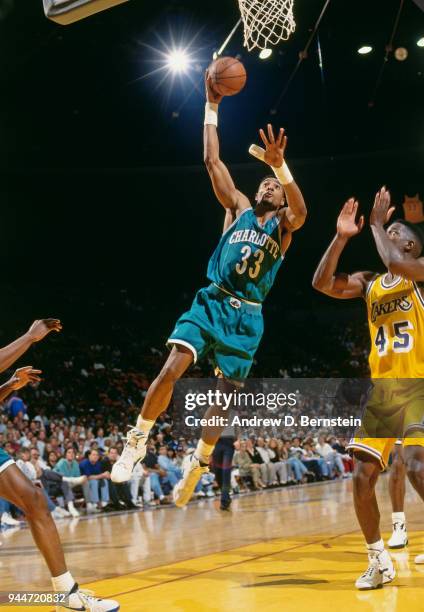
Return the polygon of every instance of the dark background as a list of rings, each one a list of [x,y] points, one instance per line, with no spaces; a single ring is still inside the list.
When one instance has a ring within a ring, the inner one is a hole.
[[[15,0],[0,22],[0,176],[2,277],[0,284],[4,335],[9,338],[23,321],[45,315],[61,316],[69,330],[88,338],[105,339],[123,316],[130,328],[161,343],[197,288],[204,284],[207,261],[219,237],[224,212],[214,198],[202,161],[203,71],[238,18],[236,1],[213,3],[190,0],[153,3],[135,0],[65,28],[46,20],[41,1]],[[363,318],[363,310],[319,296],[309,286],[313,272],[334,231],[337,213],[344,200],[354,193],[367,215],[375,192],[384,183],[392,190],[394,203],[401,204],[404,194],[423,193],[424,51],[416,46],[416,40],[424,34],[424,13],[410,0],[406,0],[393,46],[406,46],[410,57],[402,63],[390,56],[373,105],[369,105],[399,4],[398,0],[332,0],[319,30],[325,70],[319,71],[316,40],[275,114],[271,114],[321,9],[322,0],[296,0],[297,30],[288,43],[282,43],[266,63],[243,50],[241,29],[237,32],[225,53],[240,56],[248,71],[248,85],[238,97],[224,100],[220,114],[221,152],[241,190],[252,196],[266,169],[247,155],[248,146],[257,140],[257,129],[269,121],[286,127],[289,138],[288,160],[307,202],[310,217],[295,239],[265,308],[268,334],[276,332],[281,341],[287,325],[296,320],[302,333],[298,343],[312,342],[314,319]],[[349,247],[342,265],[346,269],[381,269],[368,227]],[[163,53],[173,38],[176,46],[187,45],[192,61],[189,74],[172,80],[165,70],[146,76],[163,65]],[[356,49],[367,42],[375,48],[371,55],[359,56]]]

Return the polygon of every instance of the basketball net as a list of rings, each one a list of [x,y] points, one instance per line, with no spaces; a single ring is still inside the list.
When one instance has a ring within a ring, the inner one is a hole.
[[[244,44],[250,52],[255,48],[264,49],[277,44],[283,40],[287,40],[294,31],[296,26],[293,14],[293,8],[294,0],[238,0],[244,27]]]

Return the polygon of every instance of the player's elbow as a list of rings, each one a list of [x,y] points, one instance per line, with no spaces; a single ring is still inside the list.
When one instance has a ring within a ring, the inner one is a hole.
[[[312,287],[317,291],[322,293],[326,293],[325,286],[321,279],[317,278],[314,276],[312,280]]]
[[[209,173],[211,174],[217,166],[219,162],[220,161],[218,156],[217,155],[211,154],[209,152],[204,154],[204,163]]]

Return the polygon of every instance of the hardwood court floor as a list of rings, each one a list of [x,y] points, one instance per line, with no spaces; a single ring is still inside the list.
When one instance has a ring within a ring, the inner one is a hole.
[[[354,581],[366,567],[363,539],[358,529],[351,502],[351,480],[272,491],[234,499],[232,514],[221,513],[213,502],[206,501],[191,505],[184,510],[168,509],[58,523],[69,566],[80,583],[102,595],[119,599],[122,612],[136,612],[162,605],[170,612],[219,612],[230,610],[258,611],[282,609],[295,612],[306,610],[327,612],[333,608],[378,612],[410,612],[423,609],[424,566],[415,566],[413,559],[416,554],[424,551],[424,514],[422,504],[409,486],[406,507],[410,544],[406,551],[394,553],[398,574],[395,582],[377,591],[361,593],[354,588]],[[0,537],[0,590],[49,589],[49,575],[32,543],[29,531],[25,529]],[[385,539],[389,535],[391,511],[387,490],[387,476],[382,476],[379,485],[379,496]],[[41,612],[52,608],[38,607]],[[18,610],[4,606],[2,610]]]

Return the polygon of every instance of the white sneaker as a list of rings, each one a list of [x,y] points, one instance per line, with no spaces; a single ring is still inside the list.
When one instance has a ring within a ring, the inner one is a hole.
[[[58,508],[54,508],[56,509],[51,512],[51,515],[54,520],[66,518],[58,511]]]
[[[399,521],[395,521],[393,524],[393,532],[391,537],[388,542],[388,547],[392,549],[397,549],[404,548],[408,543],[408,538],[406,528],[406,523]]]
[[[210,498],[214,498],[215,496],[215,494],[213,490],[208,490],[206,494],[207,497]]]
[[[77,518],[80,517],[80,513],[78,511],[75,507],[73,502],[68,502],[68,510],[71,515],[73,518]]]
[[[380,553],[374,552],[369,552],[368,556],[369,560],[369,564],[367,569],[356,581],[355,585],[358,590],[368,590],[382,588],[383,584],[391,582],[394,578],[396,574],[392,561],[388,552],[384,550]]]
[[[87,514],[88,513],[93,513],[100,512],[100,511],[96,504],[91,502],[87,502],[86,507]]]
[[[209,472],[209,467],[201,464],[199,460],[193,453],[183,472],[183,478],[175,485],[173,492],[173,497],[175,505],[179,507],[185,506],[189,501],[193,494],[195,488],[202,475]]]
[[[203,498],[207,495],[201,490],[195,493],[196,498]]]
[[[424,564],[424,554],[420,554],[415,557],[414,562],[417,564]]]
[[[140,430],[134,427],[127,433],[127,441],[123,450],[122,454],[116,463],[112,466],[111,479],[113,483],[120,483],[129,481],[134,467],[138,462],[143,460],[146,454],[147,435]]]
[[[60,506],[57,506],[55,510],[61,517],[66,518],[70,517],[71,515],[72,514],[65,509]]]
[[[6,512],[3,512],[2,516],[1,514],[0,524],[4,526],[11,526],[9,527],[15,526],[19,526],[20,522],[12,517],[10,513]]]
[[[62,610],[77,610],[83,612],[118,612],[120,608],[118,601],[102,599],[95,597],[93,592],[84,589],[80,589],[76,583],[71,591],[70,590],[68,604],[65,606],[56,606],[56,612],[60,612]]]

